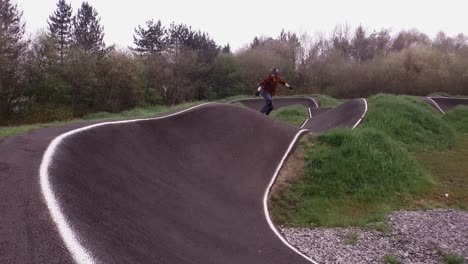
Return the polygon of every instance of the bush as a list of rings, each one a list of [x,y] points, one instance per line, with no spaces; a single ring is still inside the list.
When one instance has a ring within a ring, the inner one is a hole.
[[[36,104],[32,105],[30,109],[26,112],[18,116],[16,120],[12,121],[12,124],[28,124],[47,123],[51,122],[60,121],[70,120],[74,118],[73,109],[69,106],[49,104],[43,103],[45,104]]]
[[[244,92],[249,92],[241,82],[240,70],[240,66],[238,62],[234,56],[230,54],[220,54],[215,60],[213,67],[212,77],[214,89],[217,98],[223,98],[240,94]]]

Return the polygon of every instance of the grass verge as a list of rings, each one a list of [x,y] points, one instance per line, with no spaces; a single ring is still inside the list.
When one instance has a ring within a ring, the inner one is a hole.
[[[70,122],[51,122],[53,123],[41,124],[36,124],[19,126],[1,127],[0,128],[0,139],[22,134],[34,131],[35,130],[52,126],[56,126],[66,124]],[[74,121],[69,121],[72,122],[76,122],[80,120],[76,120]]]
[[[432,174],[436,181],[435,187],[422,196],[411,200],[407,201],[406,209],[414,209],[451,208],[464,210],[468,210],[468,179],[467,175],[468,169],[468,135],[464,134],[459,134],[457,138],[457,143],[453,149],[444,151],[423,152],[415,154],[416,159]]]
[[[143,118],[148,117],[165,112],[176,111],[196,105],[203,102],[191,102],[173,106],[155,106],[143,108],[137,108],[119,113],[115,113],[101,112],[85,116],[81,119],[79,119],[63,122],[54,122],[42,124],[37,124],[18,126],[0,127],[0,139],[1,139],[21,134],[31,132],[38,129],[54,126],[64,125],[81,121],[93,121],[100,120],[104,121],[109,120],[117,120],[133,118]]]

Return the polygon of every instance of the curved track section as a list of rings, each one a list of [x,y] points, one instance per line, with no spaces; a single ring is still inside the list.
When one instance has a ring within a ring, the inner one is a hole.
[[[278,97],[280,98],[274,98],[273,102],[276,110],[285,107],[293,105],[301,105],[307,108],[320,108],[320,100],[313,98],[305,98],[307,97],[301,98],[302,97],[294,98],[284,98]],[[265,102],[264,99],[253,98],[251,99],[242,99],[229,102],[232,103],[239,103],[251,109],[256,111],[260,111],[264,105]]]
[[[454,108],[460,105],[468,106],[468,98],[464,98],[446,97],[425,97],[424,100],[429,103],[442,113],[444,114]]]
[[[277,236],[265,218],[264,193],[285,157],[299,133],[298,129],[260,115],[253,115],[250,110],[228,105],[211,104],[169,118],[107,124],[73,133],[61,141],[53,156],[52,166],[48,168],[49,180],[62,211],[80,244],[92,255],[93,261],[108,263],[306,263],[311,263],[286,245]]]
[[[367,101],[363,98],[359,99],[353,99],[345,102],[335,107],[310,118],[302,127],[312,132],[317,133],[326,131],[331,129],[340,127],[353,128],[357,127],[360,123],[364,117],[367,111]]]
[[[0,263],[258,263],[314,263],[284,241],[269,219],[266,203],[269,191],[281,166],[300,135],[304,131],[243,108],[228,105],[211,104],[161,118],[101,123],[82,122],[58,127],[51,127],[0,141]],[[361,113],[364,101],[358,102],[353,100],[330,110],[316,108],[319,103],[310,99],[298,100],[305,104],[315,115],[306,125],[314,131],[316,127],[351,126]],[[294,99],[289,104],[298,104]]]

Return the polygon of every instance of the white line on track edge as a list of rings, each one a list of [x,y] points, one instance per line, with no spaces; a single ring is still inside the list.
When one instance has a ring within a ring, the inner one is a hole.
[[[287,158],[293,147],[296,143],[300,135],[309,131],[305,129],[301,129],[296,135],[290,144],[284,155],[281,160],[265,192],[263,199],[263,204],[265,217],[269,225],[272,230],[281,241],[288,247],[296,253],[300,255],[304,258],[312,263],[319,264],[310,258],[293,246],[287,242],[285,238],[281,235],[272,221],[268,209],[268,197],[272,187],[275,182],[284,163]]]
[[[65,245],[72,256],[76,263],[83,264],[92,264],[97,262],[90,252],[85,248],[67,220],[61,208],[58,200],[53,191],[53,188],[50,181],[49,172],[50,165],[52,164],[54,155],[56,151],[64,139],[74,134],[102,126],[114,124],[119,124],[162,119],[174,116],[211,103],[204,103],[166,116],[151,118],[137,119],[118,121],[105,122],[84,127],[69,131],[57,137],[50,143],[45,152],[40,165],[39,174],[41,191],[48,209],[53,220]]]
[[[427,99],[431,101],[442,114],[446,114],[445,113],[440,107],[433,99],[434,98],[447,98],[449,97],[426,97]],[[450,99],[452,99],[452,98],[448,98]]]
[[[354,129],[361,123],[361,122],[365,116],[368,110],[368,106],[367,101],[365,98],[361,98],[361,100],[363,100],[365,105],[365,109],[362,115],[355,125],[351,128]]]
[[[306,97],[309,99],[313,100],[316,106],[316,108],[319,108],[319,105],[315,99],[316,98],[310,97]]]
[[[301,128],[303,128],[308,122],[312,117],[311,108],[308,108],[309,118],[306,119],[300,127]]]
[[[464,98],[465,97],[454,97],[438,96],[430,96],[426,98],[436,98],[451,99],[466,100],[468,100],[468,97]]]

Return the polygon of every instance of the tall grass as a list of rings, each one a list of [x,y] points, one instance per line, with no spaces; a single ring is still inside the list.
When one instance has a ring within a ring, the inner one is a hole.
[[[450,124],[458,131],[464,133],[468,133],[468,107],[464,106],[458,106],[445,114],[444,116],[444,120],[445,120]]]
[[[443,119],[442,115],[438,114],[434,109],[421,99],[416,97],[380,94],[369,98],[369,109],[362,125],[363,128],[372,128],[383,132],[406,148],[411,151],[442,149],[452,148],[455,143],[455,132]]]
[[[416,195],[428,189],[432,184],[431,176],[396,142],[383,133],[372,128],[353,130],[335,130],[318,137],[315,145],[306,158],[307,162],[305,173],[301,179],[291,183],[290,187],[273,199],[273,208],[277,222],[293,226],[332,226],[363,225],[369,222],[379,220],[394,207],[393,197],[401,195],[406,196]]]

